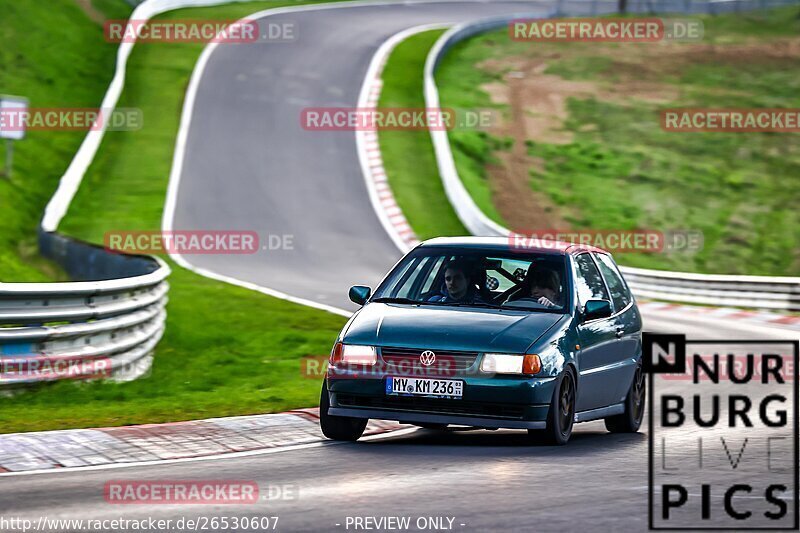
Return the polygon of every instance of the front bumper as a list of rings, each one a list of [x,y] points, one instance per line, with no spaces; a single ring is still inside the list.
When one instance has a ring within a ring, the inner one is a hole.
[[[556,378],[527,378],[519,376],[504,376],[480,377],[455,375],[445,378],[464,380],[464,390],[462,399],[449,399],[387,395],[385,391],[385,378],[327,378],[330,401],[329,415],[391,420],[407,423],[428,423],[460,425],[487,428],[539,429],[545,427]]]
[[[481,428],[494,429],[504,428],[515,429],[543,429],[547,426],[545,421],[508,420],[467,416],[442,415],[420,412],[406,412],[370,409],[335,408],[331,407],[328,412],[334,416],[391,420],[397,421],[401,423],[428,423],[461,425]]]

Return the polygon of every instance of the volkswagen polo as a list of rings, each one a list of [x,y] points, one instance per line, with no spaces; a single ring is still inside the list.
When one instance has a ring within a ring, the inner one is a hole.
[[[551,241],[529,241],[522,247],[507,238],[436,238],[420,244],[401,259],[374,291],[362,285],[350,288],[350,299],[361,306],[342,330],[332,350],[320,400],[320,424],[326,438],[354,441],[361,436],[369,419],[392,420],[434,429],[455,425],[489,429],[506,428],[526,429],[535,439],[563,445],[570,439],[574,423],[602,419],[611,432],[638,432],[644,413],[645,387],[641,358],[641,317],[632,294],[611,255],[596,247]]]

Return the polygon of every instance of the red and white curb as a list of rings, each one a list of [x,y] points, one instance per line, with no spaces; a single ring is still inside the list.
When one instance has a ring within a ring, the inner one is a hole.
[[[786,329],[800,331],[800,316],[785,315],[771,312],[749,311],[735,308],[719,307],[705,307],[654,301],[637,301],[637,305],[641,311],[646,313],[655,312],[662,312],[679,313],[685,316],[698,316],[718,318],[761,325],[775,326]]]
[[[67,430],[0,435],[0,473],[6,473],[133,463],[143,463],[214,456],[321,442],[325,441],[318,424],[318,408],[282,413],[110,428]],[[375,435],[410,427],[387,421],[370,421],[364,435]]]
[[[360,132],[364,140],[364,147],[367,155],[368,173],[366,177],[371,186],[375,191],[379,201],[380,207],[385,214],[398,236],[409,249],[414,247],[420,242],[397,203],[389,186],[385,169],[383,163],[377,130]],[[372,84],[366,104],[366,108],[373,110],[377,108],[383,84],[382,79],[373,79]]]
[[[360,131],[356,134],[361,137],[363,148],[366,154],[366,168],[365,177],[368,187],[372,189],[378,201],[379,208],[385,216],[396,235],[408,250],[414,247],[420,242],[396,201],[389,185],[383,162],[377,129]],[[383,84],[382,80],[376,77],[368,81],[370,85],[367,99],[364,103],[365,110],[373,110],[377,109]],[[383,57],[378,77],[384,65],[387,57]]]
[[[373,207],[384,228],[397,246],[404,253],[416,246],[420,242],[396,201],[389,185],[381,154],[378,130],[358,130],[356,132],[356,144],[363,175]],[[381,75],[391,52],[400,42],[417,33],[450,27],[452,24],[428,24],[407,29],[396,34],[382,44],[373,56],[360,92],[357,107],[365,111],[377,109],[383,85]]]

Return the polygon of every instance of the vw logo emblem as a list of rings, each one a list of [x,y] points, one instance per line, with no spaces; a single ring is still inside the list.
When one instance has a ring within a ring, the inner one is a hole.
[[[422,365],[426,366],[430,366],[435,362],[436,358],[435,352],[428,350],[422,352],[420,356],[420,361]]]

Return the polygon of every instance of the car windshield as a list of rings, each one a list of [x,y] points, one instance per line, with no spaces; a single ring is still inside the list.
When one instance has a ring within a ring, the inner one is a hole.
[[[421,248],[408,255],[395,268],[377,290],[371,301],[376,302],[418,305],[422,304],[461,307],[488,307],[502,309],[518,309],[549,312],[564,312],[567,303],[569,291],[565,274],[565,257],[561,255],[529,252],[522,253],[446,248]]]

